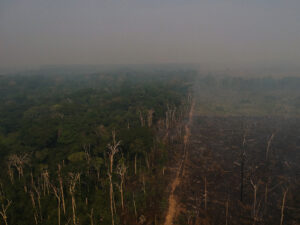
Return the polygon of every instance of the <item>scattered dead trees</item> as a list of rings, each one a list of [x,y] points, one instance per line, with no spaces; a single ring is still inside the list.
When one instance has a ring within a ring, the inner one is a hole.
[[[8,157],[8,172],[11,180],[13,183],[13,174],[12,167],[15,167],[18,173],[19,181],[24,174],[24,166],[27,164],[29,164],[30,159],[28,154],[26,153],[24,154],[13,154]]]

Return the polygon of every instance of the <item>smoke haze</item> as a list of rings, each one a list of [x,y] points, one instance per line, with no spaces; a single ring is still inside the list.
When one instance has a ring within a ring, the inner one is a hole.
[[[0,67],[38,66],[48,64],[133,64],[156,63],[201,63],[213,65],[239,66],[258,65],[299,65],[300,59],[300,0],[254,0],[250,1],[242,0],[188,0],[184,1],[176,0],[152,1],[140,0],[87,0],[83,1],[75,0],[0,0]]]

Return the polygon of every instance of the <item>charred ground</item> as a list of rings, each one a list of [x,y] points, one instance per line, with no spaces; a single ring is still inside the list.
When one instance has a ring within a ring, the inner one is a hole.
[[[296,118],[284,119],[273,117],[269,118],[263,117],[218,117],[196,116],[194,120],[189,148],[189,155],[186,165],[186,170],[182,184],[175,192],[180,199],[180,212],[177,220],[177,224],[280,224],[282,204],[284,192],[287,191],[284,210],[284,224],[299,224],[300,194],[296,191],[300,189],[299,176],[300,169],[299,162],[300,157],[299,146],[300,121]],[[244,161],[243,191],[241,200],[241,162]],[[268,158],[265,157],[271,135],[275,134],[269,146]],[[256,187],[256,200],[254,200],[254,187]]]

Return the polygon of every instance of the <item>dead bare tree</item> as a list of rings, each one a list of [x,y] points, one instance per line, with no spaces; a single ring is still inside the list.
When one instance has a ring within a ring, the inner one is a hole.
[[[136,176],[137,173],[137,154],[135,154],[134,163],[134,170]]]
[[[207,211],[207,193],[208,195],[207,190],[207,183],[206,178],[205,176],[204,183],[204,196],[203,194],[204,198],[204,201],[205,211]]]
[[[5,223],[5,225],[8,225],[7,220],[8,219],[7,215],[7,211],[10,206],[12,202],[13,201],[7,200],[7,204],[2,203],[2,208],[0,212],[1,215]]]
[[[268,178],[265,185],[265,191],[264,195],[265,193],[264,200],[264,212],[266,215],[267,209],[268,198],[269,188],[270,178]]]
[[[58,225],[62,224],[61,223],[61,214],[60,210],[61,206],[61,194],[59,192],[59,188],[58,188],[53,185],[51,185],[53,192],[57,200],[58,207],[57,205],[58,211]]]
[[[253,218],[254,224],[256,223],[257,219],[257,213],[256,209],[257,211],[256,205],[257,207],[257,197],[258,183],[256,184],[253,183],[252,178],[250,181],[253,188]]]
[[[142,128],[143,127],[145,126],[145,121],[142,113],[139,109],[139,115]]]
[[[121,204],[123,212],[124,210],[124,204],[123,189],[125,179],[125,175],[127,170],[127,168],[123,162],[122,163],[118,165],[117,170],[117,174],[119,174],[121,180],[120,181],[119,190],[120,188],[121,199]]]
[[[117,142],[116,140],[116,136],[115,131],[112,131],[113,142],[110,144],[108,144],[108,148],[109,150],[108,154],[110,163],[110,169],[109,171],[111,175],[113,172],[113,168],[114,158],[115,154],[119,152],[119,149],[120,141]]]
[[[239,177],[241,178],[240,183],[240,199],[242,203],[243,201],[243,197],[244,181],[244,167],[246,156],[246,140],[247,130],[244,130],[242,145],[242,147],[240,157],[241,158],[240,171],[241,176]]]
[[[228,198],[225,204],[225,211],[226,209],[225,213],[226,219],[225,225],[228,225],[228,218],[229,204],[229,200]]]
[[[165,121],[166,129],[168,130],[170,128],[171,118],[171,109],[170,111],[169,106],[167,106],[167,110],[165,114],[166,114],[165,117]]]
[[[134,209],[136,220],[137,222],[137,212],[136,205],[134,191],[133,193],[133,201]]]
[[[111,211],[112,225],[114,225],[114,205],[113,200],[114,202],[113,194],[114,196],[113,190],[112,175],[109,170],[107,174],[108,174],[108,175],[110,186],[110,207]]]
[[[89,177],[90,173],[91,159],[90,152],[90,148],[91,150],[90,145],[91,144],[84,144],[83,147],[85,153],[85,157],[88,165],[87,170],[87,174]]]
[[[155,110],[152,109],[148,110],[148,115],[147,119],[148,127],[152,127],[153,119],[153,115],[154,111]]]
[[[147,151],[145,155],[145,160],[148,171],[150,168],[150,164],[149,160],[150,162],[149,157]],[[152,153],[152,148],[151,151]]]
[[[281,210],[281,214],[280,225],[284,224],[283,223],[284,215],[284,210],[285,206],[286,196],[288,189],[287,189],[283,192],[283,196]]]
[[[110,197],[112,221],[112,225],[114,225],[114,211],[115,207],[114,198],[113,185],[112,180],[113,168],[114,158],[115,154],[119,152],[119,149],[120,141],[117,142],[116,139],[116,135],[115,131],[112,131],[113,142],[110,144],[108,144],[108,148],[109,150],[108,155],[110,164],[109,165],[108,176],[110,184]]]
[[[76,185],[80,179],[80,174],[78,173],[71,173],[68,175],[70,175],[69,192],[71,196],[72,204],[73,223],[75,225],[77,224],[76,213],[76,202],[75,197]]]
[[[266,153],[266,160],[268,160],[270,147],[271,147],[272,140],[274,139],[275,133],[276,132],[273,132],[268,140],[267,144]]]
[[[28,164],[29,162],[29,156],[26,152],[25,154],[21,154],[21,155],[14,154],[10,155],[8,159],[9,163],[10,164],[16,168],[18,172],[19,177],[19,181],[20,179],[23,175],[23,171],[25,164]]]
[[[142,177],[142,181],[143,187],[142,185],[143,189],[144,194],[146,194],[146,185],[145,180],[145,176],[143,173]]]
[[[46,195],[46,191],[48,195],[49,194],[50,188],[49,174],[47,170],[44,170],[41,175],[42,181],[43,179],[43,183],[42,187],[44,196]]]
[[[7,161],[8,172],[10,179],[10,180],[13,185],[14,181],[14,173],[12,168],[13,164],[14,163],[10,160]]]
[[[61,174],[61,166],[62,165],[58,164],[58,172],[57,170],[59,185],[60,191],[59,191],[61,196],[62,206],[64,214],[64,215],[66,214],[66,210],[64,196],[63,182]]]
[[[41,197],[40,190],[35,186],[37,185],[33,185],[33,187],[32,187],[34,190],[37,196],[37,199],[39,208],[40,220],[42,221],[43,220],[42,216],[41,203]]]
[[[89,214],[90,220],[90,225],[94,225],[93,211],[93,207],[91,210],[91,213]]]
[[[31,200],[32,205],[34,212],[34,216],[35,224],[37,225],[38,223],[38,210],[37,210],[35,201],[34,194],[32,190],[30,190],[29,193]]]

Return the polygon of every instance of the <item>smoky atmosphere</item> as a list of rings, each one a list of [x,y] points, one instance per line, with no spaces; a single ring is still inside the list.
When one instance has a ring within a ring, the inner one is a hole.
[[[0,224],[11,225],[253,225],[300,225],[300,9],[300,1],[296,0],[200,0],[151,0],[0,0]]]

